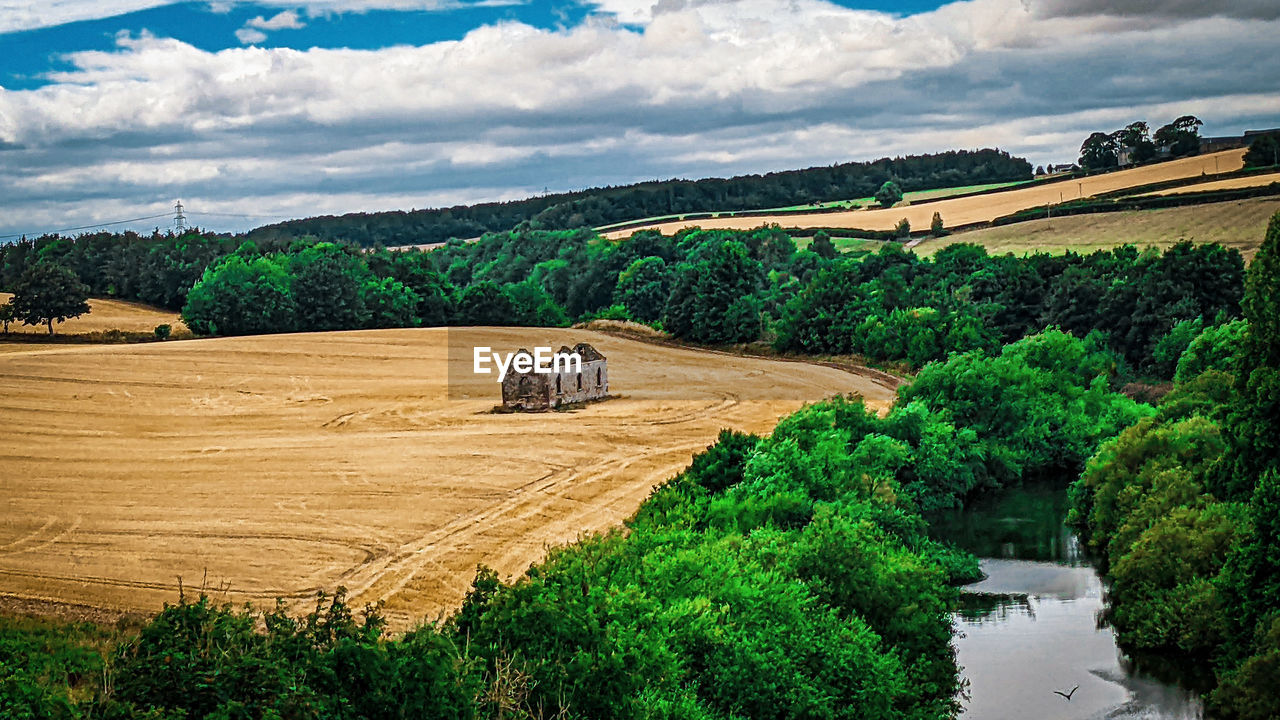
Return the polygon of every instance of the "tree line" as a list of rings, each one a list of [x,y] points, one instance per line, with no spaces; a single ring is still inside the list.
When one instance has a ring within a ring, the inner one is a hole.
[[[592,227],[655,216],[722,210],[755,210],[870,197],[890,179],[905,191],[910,191],[1030,179],[1032,169],[1029,162],[993,148],[891,158],[755,175],[695,180],[676,179],[547,195],[515,201],[433,209],[323,216],[262,226],[248,233],[249,240],[276,243],[309,236],[323,240],[351,242],[365,247],[444,243],[451,238],[468,238],[515,229],[556,230]]]
[[[92,294],[147,300],[162,296],[164,306],[180,309],[188,326],[197,334],[228,335],[369,328],[462,325],[563,326],[597,317],[648,323],[684,340],[702,344],[769,343],[779,352],[815,355],[859,355],[876,362],[901,362],[917,368],[955,352],[993,349],[1047,327],[1058,327],[1111,351],[1123,374],[1172,379],[1177,356],[1199,329],[1219,326],[1239,316],[1244,266],[1237,250],[1182,242],[1163,252],[1126,246],[1088,254],[992,256],[976,245],[954,244],[925,259],[891,243],[874,252],[840,253],[822,232],[805,249],[777,226],[748,231],[686,230],[670,237],[644,230],[621,242],[608,241],[588,230],[492,232],[475,242],[454,241],[436,250],[368,250],[310,239],[264,248],[249,240],[232,249],[227,238],[195,234],[178,236],[47,238],[0,248],[0,278],[20,278],[38,264],[73,269]],[[159,263],[170,268],[160,283],[141,279]],[[143,269],[128,269],[118,258],[143,257]]]
[[[1094,132],[1082,143],[1079,165],[1088,170],[1103,170],[1120,166],[1121,153],[1128,153],[1128,164],[1149,162],[1159,156],[1175,158],[1198,154],[1200,149],[1199,129],[1204,123],[1193,115],[1184,115],[1159,128],[1152,134],[1146,121],[1136,121],[1121,129],[1110,132]]]
[[[1272,218],[1265,241],[1249,270],[1241,320],[1198,330],[1176,361],[1175,386],[1150,415],[1103,445],[1072,488],[1072,518],[1085,535],[1089,548],[1102,557],[1112,582],[1110,619],[1125,647],[1176,653],[1209,663],[1218,685],[1208,696],[1210,710],[1220,717],[1259,719],[1280,717],[1280,422],[1280,217]]]

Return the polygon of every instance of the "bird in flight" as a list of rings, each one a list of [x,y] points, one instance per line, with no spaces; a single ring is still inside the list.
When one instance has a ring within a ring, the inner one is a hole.
[[[1079,685],[1077,685],[1071,689],[1071,691],[1064,693],[1060,691],[1054,690],[1053,693],[1061,696],[1068,701],[1072,700],[1072,696],[1079,687]]]

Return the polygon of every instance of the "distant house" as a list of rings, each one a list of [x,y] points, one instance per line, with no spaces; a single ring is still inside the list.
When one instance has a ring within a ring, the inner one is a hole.
[[[516,372],[513,368],[502,381],[503,407],[508,410],[525,411],[543,411],[567,405],[604,399],[608,397],[608,380],[607,359],[590,344],[580,343],[571,348],[563,345],[558,352],[562,355],[577,354],[581,360],[580,367],[558,368],[552,372]],[[517,354],[532,355],[528,350],[521,348]]]
[[[1071,163],[1067,164],[1052,164],[1046,167],[1049,175],[1074,172],[1079,169],[1078,165]]]

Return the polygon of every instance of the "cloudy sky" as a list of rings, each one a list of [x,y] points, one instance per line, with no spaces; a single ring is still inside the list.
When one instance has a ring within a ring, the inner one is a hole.
[[[142,218],[112,228],[167,226],[174,199],[182,198],[193,222],[215,230],[241,230],[285,218],[363,210],[423,208],[658,178],[724,176],[948,149],[997,146],[1040,163],[1073,161],[1084,135],[1145,118],[1155,127],[1185,113],[1197,114],[1211,135],[1280,125],[1280,3],[1275,0],[976,0],[943,4],[922,0],[310,0],[167,2],[163,0],[0,0],[0,237]]]

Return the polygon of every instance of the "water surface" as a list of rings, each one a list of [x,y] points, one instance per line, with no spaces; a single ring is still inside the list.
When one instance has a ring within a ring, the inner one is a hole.
[[[965,587],[960,610],[955,614],[957,658],[968,684],[962,720],[1203,720],[1205,716],[1197,693],[1188,688],[1202,686],[1208,675],[1206,669],[1182,666],[1168,658],[1134,658],[1117,648],[1113,631],[1100,620],[1104,609],[1104,584],[1063,522],[1068,501],[1060,488],[1033,486],[1005,492],[962,511],[933,518],[936,533],[979,555],[987,579]],[[1072,694],[1069,701],[1053,691]]]

